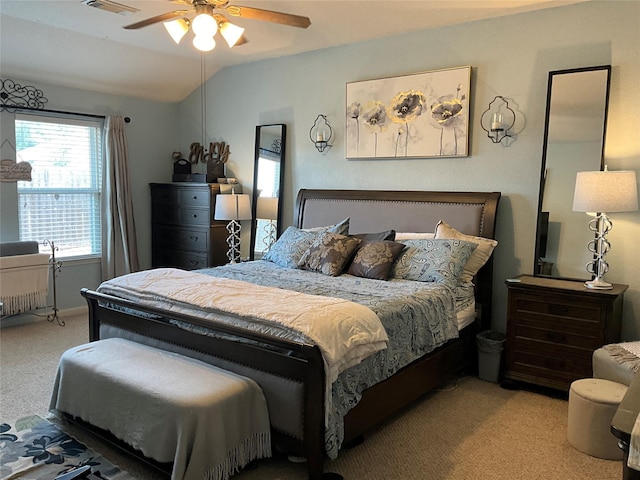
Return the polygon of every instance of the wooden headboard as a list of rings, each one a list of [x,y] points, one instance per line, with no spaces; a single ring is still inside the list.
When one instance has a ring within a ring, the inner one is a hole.
[[[298,194],[295,215],[295,225],[300,228],[307,228],[334,224],[349,216],[350,220],[349,234],[370,233],[393,229],[399,232],[434,232],[438,221],[443,220],[458,230],[466,234],[491,238],[495,238],[495,224],[500,192],[456,192],[400,191],[338,190],[317,190],[301,189]],[[491,322],[493,256],[476,276],[476,303],[480,307],[481,323],[483,328],[490,328]]]

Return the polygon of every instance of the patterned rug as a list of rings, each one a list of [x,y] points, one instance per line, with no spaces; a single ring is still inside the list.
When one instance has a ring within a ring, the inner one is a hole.
[[[134,480],[129,474],[109,462],[104,458],[61,430],[58,426],[36,415],[22,418],[11,424],[5,423],[0,423],[0,480],[18,479],[33,480],[54,480],[57,476],[89,464],[92,468],[92,472],[101,478],[112,480]]]

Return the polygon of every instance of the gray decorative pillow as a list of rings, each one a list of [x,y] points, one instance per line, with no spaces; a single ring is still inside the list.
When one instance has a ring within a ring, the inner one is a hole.
[[[395,230],[390,230],[386,231],[373,233],[365,233],[350,235],[353,237],[368,241],[381,240],[395,240],[395,236],[396,234]]]
[[[291,268],[297,268],[299,260],[312,244],[318,235],[323,232],[317,231],[306,231],[290,226],[285,231],[262,258],[262,260],[266,260],[281,266]]]
[[[327,275],[336,276],[340,275],[353,256],[361,240],[343,235],[329,232],[323,232],[317,236],[313,243],[298,262],[298,266],[304,269],[322,273]]]
[[[384,240],[385,241],[363,241],[346,273],[356,276],[367,278],[383,280],[387,279],[396,259],[405,248],[404,244],[396,242]]]
[[[398,258],[390,275],[394,278],[428,282],[456,284],[467,262],[478,244],[456,239],[425,239],[423,240],[407,240],[403,242],[407,247]]]
[[[305,231],[316,232],[328,231],[332,233],[337,233],[343,235],[347,235],[349,230],[350,222],[350,217],[346,217],[346,218],[339,222],[333,225],[318,227],[306,228]]]

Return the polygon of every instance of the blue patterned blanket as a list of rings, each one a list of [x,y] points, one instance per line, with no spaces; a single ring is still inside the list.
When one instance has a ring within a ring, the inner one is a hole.
[[[282,267],[267,261],[256,261],[230,265],[197,271],[211,276],[228,278],[315,295],[331,296],[348,300],[367,306],[378,315],[389,337],[388,348],[372,355],[359,364],[343,372],[332,386],[332,408],[328,411],[325,440],[327,453],[330,458],[336,458],[344,437],[343,419],[349,409],[356,405],[365,389],[389,377],[408,364],[457,336],[456,307],[465,306],[472,298],[472,287],[464,302],[455,301],[461,294],[444,284],[400,280],[380,281],[345,275],[332,277],[318,273]]]

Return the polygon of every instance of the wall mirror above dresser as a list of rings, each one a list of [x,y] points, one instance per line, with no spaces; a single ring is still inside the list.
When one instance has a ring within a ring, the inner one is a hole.
[[[251,239],[250,254],[251,259],[260,259],[275,241],[281,232],[282,224],[282,210],[281,205],[284,180],[284,169],[286,137],[286,124],[272,124],[270,125],[260,125],[256,127],[254,166]]]
[[[534,262],[534,275],[570,279],[590,279],[584,265],[593,260],[586,246],[595,237],[588,227],[588,218],[582,213],[572,211],[576,175],[577,171],[602,170],[610,83],[611,66],[607,65],[549,72],[546,111]]]

